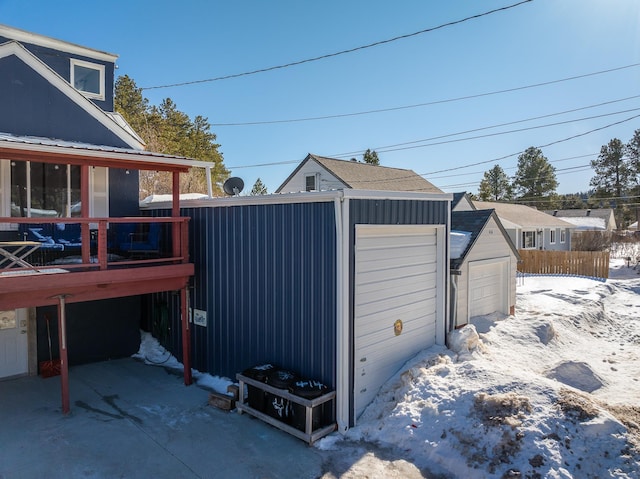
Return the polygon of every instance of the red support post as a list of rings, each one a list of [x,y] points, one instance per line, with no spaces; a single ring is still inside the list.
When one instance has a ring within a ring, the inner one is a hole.
[[[186,286],[180,290],[181,296],[181,311],[182,333],[183,362],[184,370],[184,381],[185,385],[192,385],[191,358],[191,344],[190,329],[188,311],[188,287]]]
[[[61,367],[61,383],[62,405],[62,412],[67,415],[70,411],[69,378],[67,346],[66,327],[66,313],[65,296],[63,295],[58,296],[58,323],[59,343]]]
[[[172,217],[177,219],[180,215],[180,172],[173,172],[172,197]],[[181,248],[180,241],[181,237],[180,232],[180,226],[176,221],[172,225],[172,256],[175,258],[179,256],[181,252]]]

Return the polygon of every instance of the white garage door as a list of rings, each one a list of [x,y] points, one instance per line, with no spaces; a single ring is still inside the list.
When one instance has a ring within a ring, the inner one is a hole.
[[[441,289],[437,287],[438,281],[438,269],[442,263],[438,261],[437,229],[432,226],[380,226],[358,225],[356,230],[355,263],[354,400],[355,419],[359,416],[367,405],[373,400],[379,389],[405,362],[422,349],[435,344],[438,301]]]
[[[496,262],[473,262],[469,263],[469,317],[489,314],[495,312],[507,313],[506,300],[508,296],[507,271],[508,259],[504,259]]]

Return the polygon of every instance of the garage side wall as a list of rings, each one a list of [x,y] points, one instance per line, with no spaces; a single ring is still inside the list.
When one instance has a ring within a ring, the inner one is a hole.
[[[193,367],[203,372],[235,378],[235,374],[260,363],[270,362],[319,380],[331,387],[335,387],[336,244],[335,208],[333,202],[316,202],[312,203],[269,204],[181,209],[181,215],[190,217],[190,250],[195,269],[189,306],[206,314],[206,326],[192,325],[192,345]],[[165,308],[169,310],[171,334],[166,343],[173,354],[181,358],[180,328],[177,296],[170,294],[154,295],[152,309]]]

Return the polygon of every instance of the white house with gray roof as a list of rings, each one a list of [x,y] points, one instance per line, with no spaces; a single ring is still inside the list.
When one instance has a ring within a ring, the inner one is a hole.
[[[495,209],[496,213],[517,249],[564,250],[571,250],[571,231],[577,227],[570,223],[530,207],[523,205],[494,202],[473,201],[476,209]]]
[[[294,193],[308,191],[321,191],[351,189],[366,190],[404,191],[431,193],[442,193],[442,191],[425,179],[411,170],[372,165],[353,161],[335,159],[309,154],[305,158],[276,191],[276,193]]]

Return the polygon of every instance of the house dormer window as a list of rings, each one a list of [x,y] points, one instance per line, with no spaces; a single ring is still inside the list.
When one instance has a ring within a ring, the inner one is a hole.
[[[71,72],[70,79],[72,86],[89,98],[101,100],[105,100],[105,69],[104,65],[84,61],[75,59],[71,59]]]
[[[305,191],[309,192],[310,191],[315,191],[318,189],[316,183],[316,176],[315,174],[313,175],[307,175],[305,178]]]

